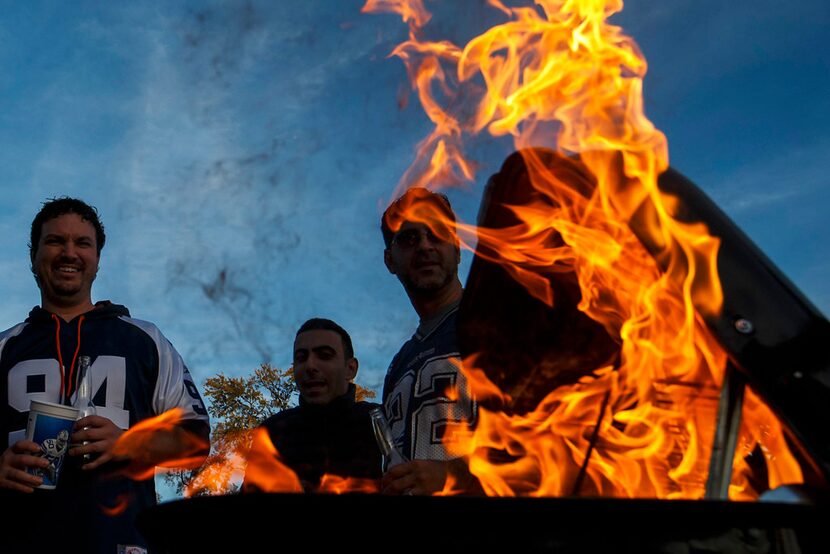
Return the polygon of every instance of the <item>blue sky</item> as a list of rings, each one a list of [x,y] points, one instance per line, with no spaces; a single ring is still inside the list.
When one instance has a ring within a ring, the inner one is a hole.
[[[430,125],[409,90],[401,61],[385,57],[407,34],[398,17],[360,14],[361,0],[264,0],[247,2],[6,2],[0,24],[0,161],[0,266],[3,276],[0,328],[21,321],[40,297],[28,269],[28,224],[45,198],[65,194],[81,197],[98,207],[109,234],[93,296],[126,304],[135,317],[155,321],[182,353],[199,383],[219,372],[243,376],[264,360],[286,368],[296,327],[310,316],[331,317],[351,331],[361,366],[358,382],[379,392],[388,362],[418,322],[397,280],[383,267],[379,216]],[[825,36],[830,24],[830,4],[823,0],[793,2],[689,0],[631,1],[615,19],[638,42],[650,66],[645,82],[646,113],[668,137],[671,164],[705,190],[824,313],[830,313],[830,52]],[[461,43],[502,18],[481,0],[425,1],[436,16],[427,28],[428,35]],[[483,185],[511,150],[506,142],[480,138],[469,150],[481,167],[474,184],[449,194],[462,220],[474,220]],[[464,254],[462,282],[471,258]]]

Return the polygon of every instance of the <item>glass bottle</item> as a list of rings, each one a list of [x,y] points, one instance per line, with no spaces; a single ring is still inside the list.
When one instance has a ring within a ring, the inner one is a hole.
[[[382,408],[378,407],[370,410],[370,416],[375,437],[378,445],[383,456],[383,464],[382,469],[384,472],[393,467],[406,461],[406,459],[397,448],[392,437],[391,429]]]
[[[96,415],[96,408],[92,401],[92,374],[89,356],[80,356],[78,360],[78,370],[79,382],[76,402],[76,406],[79,410],[78,419],[91,415]],[[88,453],[83,456],[85,461],[89,461],[92,457],[91,453]],[[88,444],[88,441],[84,441],[83,445]]]

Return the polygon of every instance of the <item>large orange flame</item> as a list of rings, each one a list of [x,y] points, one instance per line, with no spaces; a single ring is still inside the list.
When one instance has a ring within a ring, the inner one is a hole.
[[[189,468],[198,467],[203,462],[209,445],[202,439],[183,430],[180,425],[183,420],[183,411],[178,407],[155,417],[146,419],[135,425],[122,434],[113,446],[112,453],[116,458],[130,459],[130,464],[124,471],[126,475],[137,480],[144,480],[154,477],[156,467],[169,468]],[[174,458],[165,454],[170,452],[176,452]]]
[[[247,464],[247,457],[251,447],[253,436],[252,429],[238,432],[226,434],[223,440],[216,445],[196,475],[191,478],[184,489],[184,496],[189,497],[203,495],[216,495],[227,494],[236,490],[244,477]]]
[[[534,411],[519,415],[483,409],[473,437],[459,448],[490,495],[549,495],[590,494],[625,497],[702,498],[715,429],[717,406],[727,359],[701,318],[718,314],[724,301],[716,266],[719,241],[702,225],[675,220],[677,200],[659,191],[656,178],[669,167],[667,139],[645,116],[641,89],[647,65],[635,42],[607,20],[623,8],[622,0],[537,0],[534,7],[511,8],[495,0],[489,4],[504,13],[509,21],[485,31],[461,49],[446,41],[423,40],[423,27],[430,19],[421,2],[367,2],[363,10],[398,12],[409,25],[409,39],[393,51],[404,63],[434,130],[418,147],[416,159],[401,181],[398,191],[418,185],[433,189],[473,180],[475,165],[462,155],[462,136],[487,131],[494,136],[512,135],[515,147],[521,152],[537,201],[509,207],[521,224],[493,230],[452,222],[438,214],[406,213],[399,217],[457,230],[467,245],[477,238],[479,255],[499,264],[534,297],[554,308],[559,300],[543,272],[573,272],[582,294],[578,309],[600,324],[620,346],[618,364],[587,369],[578,382],[551,390]],[[729,498],[750,500],[759,494],[750,484],[747,456],[762,451],[770,486],[802,482],[801,469],[788,449],[778,420],[758,397],[746,396]],[[588,189],[560,179],[536,147],[547,147],[585,167],[592,181]],[[476,356],[464,360],[464,369],[478,398],[507,397],[477,366]],[[644,237],[660,251],[652,256],[642,246]],[[634,235],[629,224],[639,214],[640,238]],[[454,108],[476,104],[472,115]],[[504,453],[494,461],[492,451]]]
[[[257,489],[263,492],[302,493],[303,488],[296,474],[280,460],[280,456],[274,446],[266,429],[258,427],[253,433],[253,439],[247,458],[246,481]]]

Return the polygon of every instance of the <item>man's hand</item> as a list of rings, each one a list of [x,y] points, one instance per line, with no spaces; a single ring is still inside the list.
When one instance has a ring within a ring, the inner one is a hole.
[[[393,466],[382,477],[382,493],[393,495],[431,495],[442,490],[446,481],[449,469],[449,463],[444,461],[422,460],[416,460]]]
[[[46,468],[49,464],[47,460],[39,456],[41,449],[35,442],[21,439],[8,448],[0,457],[0,487],[20,491],[26,493],[32,493],[34,489],[42,484],[42,478],[28,473],[26,469],[30,467]]]
[[[71,439],[72,446],[69,451],[69,456],[81,456],[87,454],[99,454],[90,462],[81,466],[83,470],[92,470],[114,459],[112,449],[117,439],[125,432],[110,420],[104,417],[96,415],[91,415],[80,419],[75,422]],[[88,443],[82,445],[83,441]]]
[[[415,460],[392,467],[382,476],[381,493],[395,495],[431,495],[443,491],[449,478],[450,482],[449,487],[454,494],[485,495],[482,485],[476,477],[470,473],[468,466],[463,458],[457,458],[447,461]]]

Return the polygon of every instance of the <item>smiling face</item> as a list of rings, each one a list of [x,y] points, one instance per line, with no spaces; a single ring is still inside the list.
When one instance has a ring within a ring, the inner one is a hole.
[[[303,400],[311,404],[324,405],[345,394],[348,390],[349,384],[357,373],[358,363],[356,358],[345,359],[343,341],[337,332],[329,330],[310,330],[298,333],[294,345],[294,377]]]
[[[42,225],[42,230],[32,262],[32,270],[36,277],[39,286],[44,307],[48,309],[53,306],[68,307],[92,307],[91,298],[91,287],[97,273],[99,260],[95,229],[92,224],[74,213],[67,213],[46,221]]]

